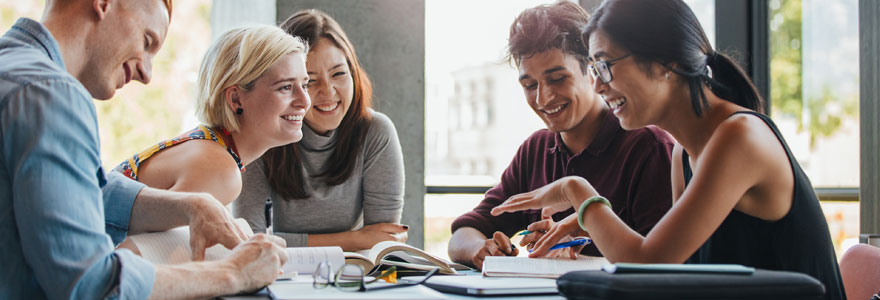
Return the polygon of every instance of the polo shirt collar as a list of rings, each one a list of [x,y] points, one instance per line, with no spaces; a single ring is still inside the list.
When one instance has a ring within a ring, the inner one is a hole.
[[[585,153],[598,157],[605,152],[618,134],[623,130],[620,126],[618,118],[610,111],[605,111],[599,130],[591,143],[580,153],[578,155]],[[548,151],[551,153],[558,153],[562,152],[571,155],[570,151],[565,146],[560,133],[556,133],[554,140],[555,142],[548,146]]]

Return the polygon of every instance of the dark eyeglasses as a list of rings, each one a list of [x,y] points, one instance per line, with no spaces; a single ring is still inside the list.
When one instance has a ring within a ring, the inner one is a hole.
[[[597,79],[601,79],[605,83],[609,83],[613,79],[610,67],[615,63],[632,55],[633,54],[627,54],[620,57],[614,59],[608,60],[604,60],[595,62],[588,66],[588,68],[594,80]]]
[[[375,282],[382,278],[386,277],[395,271],[394,267],[384,271],[377,277],[368,281],[365,280],[365,271],[360,265],[350,264],[346,264],[336,271],[335,275],[331,275],[333,268],[329,262],[325,261],[319,264],[316,270],[313,274],[313,288],[325,288],[331,285],[342,291],[359,292],[371,291],[418,285],[424,283],[440,269],[434,269],[427,273],[423,279],[417,282],[409,282],[390,285],[368,287],[367,284]]]

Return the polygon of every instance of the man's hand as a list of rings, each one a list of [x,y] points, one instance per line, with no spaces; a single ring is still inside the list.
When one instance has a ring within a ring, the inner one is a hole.
[[[376,244],[383,241],[390,241],[405,242],[408,237],[407,233],[409,226],[391,223],[378,223],[365,226],[358,230],[352,232],[360,249],[370,249]]]
[[[588,236],[588,234],[581,229],[577,221],[577,214],[573,214],[558,222],[554,222],[550,219],[546,219],[529,225],[527,229],[531,231],[543,231],[545,232],[541,237],[534,241],[529,257],[568,257],[575,260],[584,246],[571,247],[550,251],[547,250],[559,242],[566,242],[571,240],[576,236]]]
[[[205,249],[217,244],[220,244],[229,249],[233,249],[243,241],[248,238],[244,231],[235,224],[231,215],[227,209],[218,201],[209,194],[205,193],[194,193],[186,200],[189,204],[187,214],[189,218],[190,234],[190,244],[192,251],[192,257],[193,261],[199,261],[204,260],[205,254]]]
[[[494,233],[492,238],[484,241],[483,245],[476,253],[472,255],[471,260],[475,268],[482,269],[483,262],[486,256],[518,256],[518,249],[512,245],[510,239],[503,233],[499,231]]]
[[[237,290],[242,291],[254,291],[272,283],[277,278],[281,271],[281,267],[287,262],[288,258],[286,250],[286,243],[284,239],[273,235],[257,234],[233,249],[233,253],[223,260],[232,264],[232,268],[237,275],[235,279]]]

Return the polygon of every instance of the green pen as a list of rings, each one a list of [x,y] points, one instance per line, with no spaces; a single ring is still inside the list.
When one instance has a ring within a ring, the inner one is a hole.
[[[524,230],[520,232],[517,235],[523,236],[526,235],[533,233],[532,231],[528,230]]]

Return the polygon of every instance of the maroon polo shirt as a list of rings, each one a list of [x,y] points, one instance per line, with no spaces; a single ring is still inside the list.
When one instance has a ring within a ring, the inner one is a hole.
[[[489,238],[498,230],[509,236],[540,219],[540,210],[531,210],[492,216],[489,211],[514,195],[535,190],[565,176],[575,175],[587,179],[599,193],[611,202],[613,211],[630,227],[643,235],[647,234],[672,205],[670,173],[670,159],[674,141],[668,133],[653,126],[641,129],[629,131],[622,129],[616,116],[609,112],[605,116],[597,135],[584,151],[574,155],[566,149],[560,134],[544,129],[536,131],[521,145],[511,163],[504,172],[498,185],[487,191],[484,200],[473,210],[457,218],[452,224],[452,233],[462,227],[473,227]],[[573,213],[574,208],[553,215],[553,219],[558,221]],[[600,255],[594,245],[589,245],[582,253],[589,255]]]

